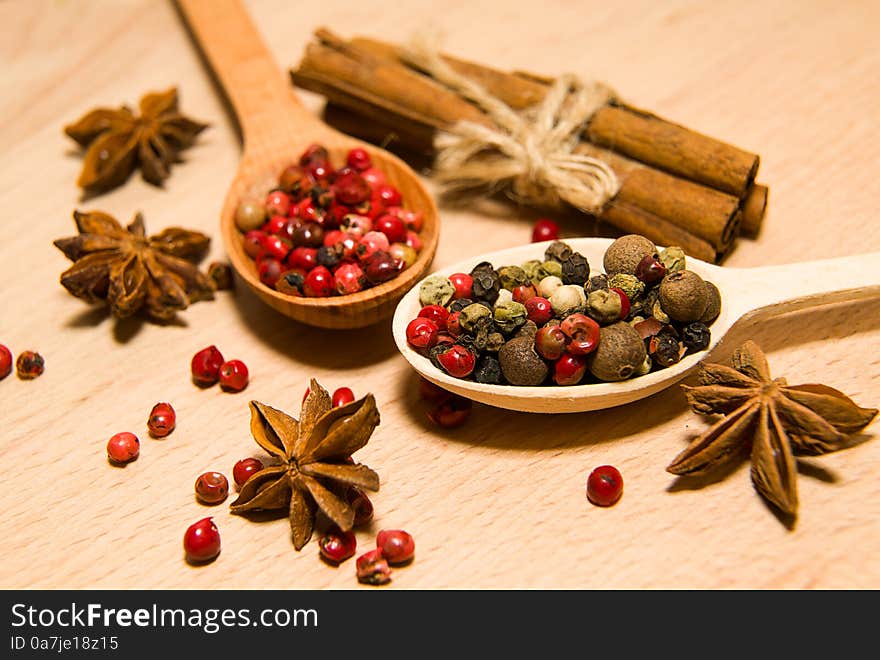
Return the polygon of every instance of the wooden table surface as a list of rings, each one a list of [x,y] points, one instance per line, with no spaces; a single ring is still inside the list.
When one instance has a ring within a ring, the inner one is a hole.
[[[1,4],[0,77],[0,341],[16,353],[33,348],[46,356],[46,372],[34,382],[10,376],[0,383],[0,435],[5,505],[0,513],[0,586],[7,588],[358,588],[351,561],[334,570],[319,560],[315,542],[296,553],[284,519],[258,523],[195,503],[191,484],[206,469],[230,473],[237,459],[259,453],[248,431],[250,398],[298,414],[303,389],[312,375],[327,387],[376,393],[383,421],[359,457],[382,475],[373,527],[356,535],[363,550],[381,528],[407,528],[417,539],[417,561],[395,572],[392,588],[880,588],[880,445],[875,422],[852,449],[799,462],[800,518],[786,528],[754,491],[746,462],[723,479],[682,488],[663,468],[707,422],[691,414],[678,387],[629,406],[593,413],[538,417],[476,405],[468,425],[453,431],[437,430],[426,420],[413,373],[394,348],[388,323],[367,332],[328,332],[302,327],[275,313],[242,288],[192,306],[170,327],[113,319],[69,295],[57,281],[68,262],[51,241],[74,233],[73,209],[102,209],[126,221],[140,209],[151,232],[176,224],[212,234],[211,259],[223,259],[217,216],[240,153],[235,131],[171,3],[158,0],[10,0]],[[760,180],[771,186],[769,214],[759,240],[741,242],[726,264],[746,267],[879,251],[877,131],[880,3],[850,1],[587,2],[498,0],[490,2],[383,2],[251,0],[246,4],[280,65],[293,66],[315,27],[404,41],[419,29],[439,29],[446,51],[479,61],[550,74],[568,71],[604,79],[637,105],[761,154]],[[61,127],[95,106],[135,103],[143,92],[179,85],[184,112],[212,123],[162,190],[135,178],[110,194],[83,201],[74,183],[82,160]],[[815,309],[735,330],[732,343],[752,338],[766,348],[774,373],[795,382],[822,382],[843,390],[863,405],[880,405],[880,307],[863,303]],[[443,208],[437,267],[484,249],[527,243],[536,213],[506,206]],[[191,354],[211,343],[249,365],[253,382],[239,395],[195,388],[187,377]],[[188,524],[212,514],[222,534],[223,552],[213,564],[195,569],[182,560],[181,538]],[[625,496],[606,510],[589,505],[584,492],[587,473],[599,464],[615,464],[625,477]],[[125,429],[141,435],[141,458],[124,468],[108,466],[104,447],[109,436]],[[170,401],[178,411],[179,426],[167,440],[149,439],[144,422],[157,401]],[[558,217],[568,237],[596,230],[573,214]],[[321,99],[302,94],[317,112]]]

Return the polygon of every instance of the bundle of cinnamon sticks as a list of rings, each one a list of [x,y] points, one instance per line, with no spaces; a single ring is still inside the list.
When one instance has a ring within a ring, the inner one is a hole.
[[[755,181],[760,157],[615,100],[597,110],[583,131],[575,152],[601,159],[610,166],[622,184],[617,194],[598,217],[624,233],[640,233],[660,245],[679,245],[691,256],[716,263],[728,253],[740,235],[757,235],[765,213],[769,188]],[[404,48],[364,37],[345,40],[325,29],[319,29],[291,76],[294,84],[327,97],[326,120],[341,129],[360,138],[411,153],[430,157],[434,152],[434,133],[448,129],[461,119],[488,125],[492,122],[481,109],[428,75],[408,60]],[[514,110],[523,110],[540,102],[554,80],[522,72],[508,73],[448,56],[442,57],[453,69],[473,79]]]

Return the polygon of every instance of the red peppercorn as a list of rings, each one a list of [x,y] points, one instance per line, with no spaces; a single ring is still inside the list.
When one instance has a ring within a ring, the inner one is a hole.
[[[378,231],[369,231],[358,241],[357,252],[360,259],[364,260],[377,252],[383,251],[388,252],[390,244],[386,235]]]
[[[469,299],[472,298],[473,292],[473,279],[470,275],[463,273],[455,273],[448,277],[449,281],[453,284],[455,290],[453,298],[456,299],[465,298]]]
[[[220,366],[224,363],[224,358],[216,346],[212,345],[197,352],[192,359],[191,364],[191,372],[193,381],[200,386],[209,386],[214,384],[218,381]]]
[[[327,162],[329,159],[329,153],[325,147],[316,143],[309,145],[300,156],[299,165],[304,167],[310,164]]]
[[[4,345],[0,345],[0,381],[10,374],[12,370],[12,352]]]
[[[335,564],[340,563],[353,556],[356,552],[357,544],[355,535],[351,531],[345,532],[336,529],[325,534],[319,541],[319,547],[321,556],[325,559]]]
[[[257,271],[260,281],[267,286],[274,287],[281,275],[284,269],[281,262],[276,258],[269,256],[265,256],[257,259]]]
[[[435,424],[443,428],[455,428],[464,424],[470,416],[472,411],[472,403],[469,399],[456,395],[450,395],[448,398],[441,402],[432,410],[427,413],[428,418]]]
[[[17,357],[16,364],[17,375],[20,379],[29,380],[39,377],[44,372],[45,366],[44,358],[38,353],[33,351],[24,351]]]
[[[133,433],[127,432],[121,432],[112,436],[108,442],[106,448],[108,457],[113,464],[124,464],[134,460],[138,457],[140,444],[139,439]]]
[[[448,374],[457,378],[463,378],[472,373],[475,366],[476,358],[473,352],[463,346],[457,345],[453,345],[445,351],[438,354],[436,359]]]
[[[325,266],[316,266],[307,275],[304,282],[303,289],[304,294],[309,297],[326,297],[332,295],[336,287],[335,279],[332,273]]]
[[[585,358],[579,355],[574,355],[570,353],[566,353],[554,363],[554,368],[553,379],[556,384],[561,386],[576,385],[583,379],[586,371],[587,363]]]
[[[237,392],[241,391],[247,387],[249,380],[249,374],[246,365],[240,360],[231,360],[223,363],[219,370],[219,381],[222,388],[227,391]]]
[[[332,167],[328,161],[321,162],[314,162],[306,166],[307,171],[312,178],[319,182],[326,183],[334,172]]]
[[[380,185],[385,184],[387,180],[385,174],[381,170],[374,167],[371,167],[361,172],[361,174],[371,187],[372,188],[376,188]]]
[[[533,298],[537,296],[536,288],[532,285],[519,285],[513,289],[512,294],[513,301],[524,304]]]
[[[280,234],[284,228],[288,221],[287,216],[276,215],[278,216],[273,216],[261,227],[262,231],[268,234]]]
[[[149,433],[154,437],[158,438],[165,437],[173,431],[176,425],[176,414],[172,406],[167,403],[157,403],[152,409],[147,422]]]
[[[667,270],[665,265],[661,262],[657,255],[646,255],[638,264],[636,268],[635,274],[638,279],[647,284],[652,284],[662,279],[666,274]]]
[[[246,232],[243,238],[243,248],[246,254],[252,259],[256,259],[259,254],[263,252],[264,248],[264,242],[267,235],[263,231],[254,229]]]
[[[220,552],[221,544],[219,531],[212,518],[208,517],[198,521],[190,526],[184,534],[183,545],[187,560],[192,563],[203,563],[214,559]]]
[[[382,556],[381,549],[377,548],[369,551],[357,559],[356,566],[356,574],[360,582],[373,585],[379,585],[386,584],[391,581],[391,570],[387,562]]]
[[[304,168],[298,165],[291,165],[283,170],[278,180],[279,187],[294,197],[298,197],[308,193],[314,183],[308,175]]]
[[[194,490],[197,497],[202,503],[214,505],[222,502],[227,498],[229,490],[229,484],[227,479],[222,473],[211,471],[204,473],[198,477],[194,485]]]
[[[605,465],[595,468],[590,474],[587,481],[587,497],[594,504],[600,506],[611,506],[619,500],[623,491],[623,480],[621,474],[615,467],[609,465]]]
[[[421,316],[409,322],[406,331],[407,342],[416,349],[428,349],[434,346],[437,342],[437,337],[439,330],[436,323],[430,319]]]
[[[415,545],[413,537],[408,533],[402,530],[381,530],[377,536],[377,547],[382,550],[382,555],[390,565],[407,563],[414,557]]]
[[[348,214],[343,219],[341,225],[341,229],[357,238],[359,238],[372,231],[373,225],[373,221],[367,216],[355,214]]]
[[[371,157],[365,149],[361,148],[353,148],[347,153],[346,162],[348,166],[360,172],[369,169],[372,165]]]
[[[340,202],[347,205],[357,205],[369,199],[371,194],[370,186],[362,176],[353,170],[350,170],[338,175],[335,180],[333,185],[333,189],[336,199]]]
[[[377,251],[365,259],[360,260],[366,279],[372,284],[379,284],[390,280],[397,276],[403,269],[405,265],[403,260],[394,258],[388,252],[382,251]]]
[[[420,376],[419,391],[420,395],[424,400],[436,403],[441,403],[446,401],[453,396],[453,394],[428,380]]]
[[[619,296],[621,300],[621,311],[620,318],[625,319],[629,315],[631,307],[631,303],[629,298],[625,292],[621,289],[613,286],[610,290],[616,292]]]
[[[276,189],[268,194],[264,204],[267,216],[288,216],[290,205],[290,197],[284,192]]]
[[[408,231],[405,243],[407,246],[411,247],[418,252],[422,251],[423,243],[418,234],[413,231]]]
[[[394,206],[400,206],[402,203],[402,196],[399,190],[395,187],[386,183],[376,186],[374,195],[375,194],[385,207]]]
[[[254,474],[263,469],[263,464],[259,459],[253,458],[244,458],[235,463],[233,470],[233,477],[237,486],[240,487]]]
[[[325,233],[323,241],[323,246],[328,247],[333,247],[342,242],[346,235],[343,231],[336,229]]]
[[[440,331],[446,331],[446,320],[449,316],[449,312],[445,307],[438,305],[427,305],[420,310],[418,317],[428,318],[434,322]]]
[[[460,318],[461,312],[457,311],[449,314],[446,320],[446,329],[450,336],[457,337],[461,335],[462,331],[460,323]]]
[[[374,513],[374,509],[372,503],[365,493],[356,487],[349,487],[346,493],[346,499],[349,505],[355,512],[353,525],[357,527],[367,524],[372,520]],[[351,464],[355,462],[350,459]]]
[[[553,312],[551,304],[549,300],[540,296],[535,296],[524,303],[526,310],[528,320],[532,321],[539,327],[545,325],[553,316]]]
[[[551,240],[557,240],[559,237],[559,228],[557,224],[548,219],[538,219],[534,225],[532,233],[532,242],[541,242]]]
[[[545,325],[538,330],[535,336],[535,349],[538,353],[542,357],[548,360],[557,360],[565,353],[566,349],[567,337],[559,325]]]
[[[293,249],[290,253],[286,260],[287,266],[292,269],[298,268],[307,272],[318,265],[317,258],[317,248],[301,246]]]
[[[581,313],[575,313],[563,320],[559,327],[569,341],[567,348],[568,352],[577,355],[585,355],[590,353],[598,347],[600,335],[600,328],[597,322],[591,318]]]
[[[388,214],[384,214],[375,221],[374,226],[375,230],[383,233],[391,243],[398,242],[402,243],[406,241],[408,229],[405,223],[401,218]]]
[[[288,239],[275,235],[269,235],[264,240],[263,244],[264,250],[264,254],[272,257],[280,261],[284,261],[293,248],[292,244]]]
[[[343,263],[335,270],[334,275],[337,293],[344,295],[355,293],[362,290],[366,280],[362,269],[359,265],[351,263]]]
[[[353,391],[347,387],[343,387],[335,390],[332,395],[332,406],[335,407],[346,405],[355,401],[355,397]]]

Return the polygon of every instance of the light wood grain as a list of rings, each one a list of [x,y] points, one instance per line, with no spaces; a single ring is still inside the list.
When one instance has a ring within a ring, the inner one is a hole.
[[[31,383],[10,377],[0,383],[0,442],[6,503],[0,516],[0,587],[357,588],[351,563],[332,570],[318,559],[315,544],[296,554],[284,520],[256,523],[194,502],[191,485],[201,471],[217,468],[229,475],[236,459],[260,453],[248,433],[247,401],[254,398],[296,414],[309,376],[331,389],[345,385],[376,394],[383,421],[360,457],[382,476],[373,529],[357,533],[364,548],[382,527],[404,527],[417,538],[417,559],[394,574],[393,588],[879,588],[880,580],[880,445],[876,422],[863,433],[864,443],[836,454],[804,460],[799,478],[800,516],[794,529],[786,529],[754,493],[745,464],[721,481],[686,489],[663,469],[705,422],[690,414],[677,387],[617,409],[547,417],[477,406],[467,427],[438,432],[425,419],[412,370],[394,347],[388,322],[368,331],[334,332],[303,327],[265,305],[244,286],[187,310],[176,327],[113,321],[68,295],[56,281],[67,262],[50,241],[73,233],[72,209],[103,209],[125,220],[141,209],[151,232],[176,223],[212,234],[212,258],[224,257],[217,219],[241,154],[236,132],[172,5],[151,0],[14,0],[0,3],[2,86],[0,90],[0,201],[0,341],[16,352],[33,347],[46,355],[47,373]],[[741,241],[726,265],[752,267],[880,251],[880,170],[876,158],[876,115],[880,91],[872,82],[880,65],[873,27],[880,22],[878,3],[726,0],[717,2],[451,2],[361,3],[336,0],[307,4],[252,0],[246,5],[279,65],[294,64],[315,27],[401,40],[418,28],[433,27],[445,35],[444,50],[474,60],[549,74],[569,70],[606,79],[632,102],[762,155],[760,179],[771,186],[769,211],[758,241]],[[134,103],[143,92],[179,84],[184,111],[212,123],[161,191],[135,178],[113,193],[82,203],[74,184],[81,160],[60,128],[95,105]],[[773,372],[795,382],[827,382],[866,406],[880,403],[880,314],[876,305],[835,305],[738,326],[730,344],[752,337],[767,350]],[[536,213],[488,203],[461,208],[444,207],[435,267],[526,242]],[[254,380],[242,395],[197,389],[187,379],[190,355],[209,343],[248,363]],[[182,560],[181,539],[187,524],[214,514],[225,544],[218,561],[196,570]],[[583,496],[586,475],[599,464],[616,464],[626,481],[624,498],[610,510],[591,507]],[[143,439],[140,459],[122,470],[106,465],[105,440],[118,430],[134,430]],[[171,401],[179,413],[178,429],[164,441],[145,437],[146,414],[157,400]],[[569,237],[598,230],[573,215],[558,218]]]

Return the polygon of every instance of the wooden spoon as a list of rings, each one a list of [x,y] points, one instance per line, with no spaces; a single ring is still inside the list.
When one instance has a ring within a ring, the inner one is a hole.
[[[282,313],[304,323],[325,328],[357,328],[369,325],[391,316],[398,301],[429,268],[436,250],[439,231],[439,218],[434,200],[410,167],[392,154],[333,130],[301,105],[286,77],[278,67],[239,0],[177,0],[181,12],[231,103],[242,131],[243,151],[238,171],[229,188],[221,213],[221,233],[232,265],[243,280],[263,301]],[[235,211],[242,200],[262,200],[276,183],[279,173],[313,143],[325,145],[337,167],[345,162],[346,153],[355,146],[368,151],[375,166],[385,173],[389,182],[400,190],[407,208],[423,212],[424,222],[420,236],[424,245],[416,262],[391,281],[355,294],[322,298],[301,298],[283,294],[261,283],[253,260],[245,254],[241,234],[234,222]]]
[[[736,322],[830,303],[880,297],[880,252],[862,255],[794,264],[753,268],[735,268],[721,267],[687,257],[687,267],[718,286],[722,297],[722,311],[711,327],[712,340],[707,350],[686,357],[674,366],[620,382],[583,384],[574,386],[548,386],[528,387],[482,384],[449,376],[408,345],[405,332],[409,321],[417,316],[420,310],[418,286],[414,287],[399,303],[393,319],[393,333],[398,350],[422,376],[449,391],[482,403],[513,410],[546,413],[580,412],[613,407],[641,399],[668,387],[686,376],[722,341],[725,335]],[[515,264],[542,257],[549,242],[532,244],[477,256],[445,268],[435,274],[446,276],[459,272],[468,273],[479,262],[488,261],[496,266]],[[604,253],[613,240],[601,238],[579,238],[566,241],[572,248],[586,256],[595,273],[601,272]]]

